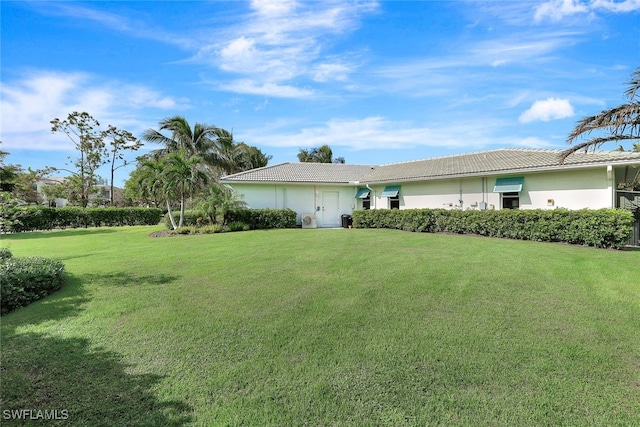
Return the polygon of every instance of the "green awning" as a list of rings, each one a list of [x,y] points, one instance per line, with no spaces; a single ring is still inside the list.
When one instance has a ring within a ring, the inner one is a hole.
[[[368,197],[369,197],[370,191],[368,188],[359,188],[356,194],[355,198],[360,199],[364,199]]]
[[[493,192],[501,193],[512,192],[520,192],[522,189],[524,181],[524,177],[510,177],[506,178],[497,178],[495,184]]]
[[[381,194],[381,197],[397,197],[400,191],[401,186],[386,186]]]

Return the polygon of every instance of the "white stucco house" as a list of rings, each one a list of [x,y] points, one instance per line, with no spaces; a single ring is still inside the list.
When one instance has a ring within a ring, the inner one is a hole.
[[[233,187],[251,208],[290,208],[298,213],[298,224],[304,214],[315,214],[315,224],[319,227],[335,227],[341,224],[341,216],[358,209],[403,209],[426,208],[465,209],[574,209],[624,208],[637,211],[640,200],[640,192],[619,191],[619,184],[637,179],[640,172],[640,153],[615,151],[607,152],[581,152],[570,155],[563,164],[559,164],[560,150],[518,149],[499,149],[489,151],[455,155],[377,166],[340,164],[284,163],[243,172],[225,177],[221,181]]]

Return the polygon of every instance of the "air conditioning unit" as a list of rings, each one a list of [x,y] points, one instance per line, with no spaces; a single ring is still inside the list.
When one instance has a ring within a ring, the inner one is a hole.
[[[303,213],[301,216],[301,220],[302,228],[317,228],[317,224],[316,217],[314,213]]]

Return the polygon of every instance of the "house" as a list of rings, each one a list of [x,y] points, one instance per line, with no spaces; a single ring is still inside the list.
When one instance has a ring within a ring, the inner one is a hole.
[[[499,149],[489,151],[455,155],[377,166],[301,163],[284,163],[243,172],[225,177],[222,182],[230,185],[239,193],[244,195],[245,202],[252,208],[291,208],[300,214],[315,213],[318,227],[332,227],[340,225],[340,217],[357,209],[402,209],[425,208],[463,209],[547,209],[564,208],[572,210],[586,208],[595,209],[620,207],[637,211],[640,200],[640,193],[627,184],[638,179],[640,172],[640,152],[581,152],[570,155],[563,164],[559,163],[560,150],[520,149]]]

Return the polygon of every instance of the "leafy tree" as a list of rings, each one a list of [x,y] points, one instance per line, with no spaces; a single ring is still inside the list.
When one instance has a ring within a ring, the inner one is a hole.
[[[5,165],[4,161],[5,157],[10,153],[0,150],[0,191],[4,191],[9,192],[13,191],[15,185],[15,181],[18,175],[21,171],[21,167],[17,165],[10,165],[12,164]]]
[[[625,91],[625,95],[630,101],[619,106],[603,111],[596,115],[585,118],[579,121],[577,125],[569,135],[567,141],[571,144],[584,137],[590,138],[564,151],[561,156],[560,163],[564,162],[567,156],[580,150],[596,149],[606,143],[611,142],[624,143],[640,139],[640,66],[632,75],[632,79],[628,82],[629,88]],[[596,135],[591,137],[592,133]]]
[[[243,143],[239,143],[245,153],[244,154],[245,157],[243,170],[249,170],[253,169],[267,166],[272,157],[271,155],[267,155],[258,148],[254,146],[249,146]]]
[[[342,157],[333,158],[332,149],[326,144],[319,147],[308,149],[303,149],[301,148],[297,156],[300,162],[321,163],[345,163],[345,159]]]
[[[62,132],[71,140],[79,152],[79,156],[73,163],[77,171],[56,168],[56,170],[66,170],[74,175],[69,179],[69,184],[73,185],[74,193],[77,192],[79,196],[79,201],[82,207],[86,207],[89,202],[89,196],[95,191],[96,177],[96,170],[103,164],[107,154],[102,133],[98,131],[99,123],[96,119],[86,112],[79,113],[74,111],[68,115],[67,119],[61,120],[57,117],[51,121],[52,128],[52,132]]]
[[[101,137],[109,141],[109,145],[111,172],[110,205],[114,206],[114,174],[116,170],[127,165],[128,163],[124,157],[124,151],[136,151],[143,145],[134,135],[129,132],[110,125],[107,130],[103,131]],[[117,161],[121,161],[122,163],[116,166]]]

